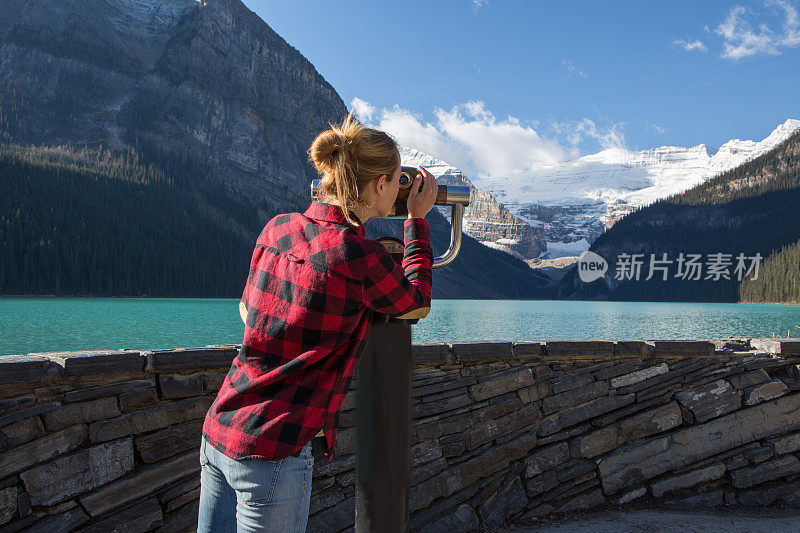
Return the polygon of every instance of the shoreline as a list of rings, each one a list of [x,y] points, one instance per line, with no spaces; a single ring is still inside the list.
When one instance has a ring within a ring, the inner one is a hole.
[[[755,302],[749,301],[733,302],[670,300],[623,300],[589,299],[582,300],[576,299],[529,299],[507,298],[453,298],[445,297],[443,298],[433,298],[433,300],[498,301],[543,302],[598,302],[621,303],[643,303],[666,304],[743,304],[766,305],[783,305],[800,306],[800,302]],[[0,295],[0,300],[16,298],[22,299],[43,298],[74,298],[97,299],[184,299],[189,300],[193,299],[202,300],[216,299],[223,300],[235,300],[240,297],[200,296],[127,296],[65,295],[46,294],[42,295],[32,294]]]

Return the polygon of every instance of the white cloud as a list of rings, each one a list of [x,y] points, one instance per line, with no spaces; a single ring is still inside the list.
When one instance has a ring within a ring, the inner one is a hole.
[[[461,168],[473,178],[516,175],[544,166],[574,158],[580,155],[579,145],[587,140],[596,142],[603,148],[625,146],[621,123],[604,130],[587,118],[577,122],[552,124],[553,137],[544,136],[536,129],[538,125],[510,116],[500,121],[481,101],[471,101],[448,109],[435,108],[433,121],[426,121],[420,116],[398,106],[373,111],[371,125],[392,134],[401,145],[418,149]]]
[[[777,5],[785,10],[786,19],[783,26],[784,30],[781,40],[781,44],[788,47],[795,47],[800,45],[800,18],[796,7],[786,0],[774,0],[769,4]]]
[[[736,6],[731,9],[726,18],[714,31],[718,35],[724,39],[721,57],[734,60],[757,55],[777,55],[781,53],[782,49],[800,46],[800,21],[796,5],[789,0],[766,0],[764,5],[781,13],[784,19],[782,25],[781,32],[773,31],[766,22],[759,23],[756,30],[748,20],[754,14],[742,6]]]
[[[351,111],[358,117],[361,122],[368,122],[372,120],[373,115],[375,112],[375,108],[368,102],[357,97],[351,101]]]
[[[474,175],[483,176],[494,175],[532,169],[545,164],[550,164],[567,159],[572,154],[556,141],[541,137],[531,125],[523,124],[518,118],[510,117],[505,120],[499,120],[480,102],[469,102],[446,110],[437,107],[434,112],[435,119],[433,123],[423,121],[409,111],[397,107],[382,110],[377,126],[393,135],[403,145],[413,147],[447,161]]]
[[[474,167],[486,175],[495,172],[508,172],[520,169],[531,169],[544,164],[551,164],[565,159],[569,155],[556,141],[544,138],[530,125],[523,124],[519,119],[512,117],[499,121],[487,110],[482,102],[471,102],[461,106],[457,106],[448,111],[437,109],[435,113],[438,128],[445,137],[467,152]]]
[[[625,147],[623,123],[616,123],[604,131],[599,128],[595,122],[587,118],[581,120],[576,122],[553,122],[552,125],[554,130],[565,137],[570,144],[575,148],[587,138],[594,140],[604,149]]]
[[[657,134],[662,135],[664,134],[669,130],[659,125],[652,122],[646,121],[642,121],[646,129],[651,129],[657,133]]]
[[[677,39],[673,41],[674,45],[682,47],[685,51],[693,51],[697,50],[699,51],[706,52],[707,48],[702,41],[698,40],[691,41],[682,39]]]
[[[764,0],[763,4],[770,11],[770,15],[779,19],[779,29],[774,31],[775,19],[771,24],[764,20],[762,15],[740,5],[731,8],[723,22],[712,30],[708,25],[703,26],[705,33],[709,35],[709,39],[716,41],[715,35],[722,39],[722,50],[720,57],[733,60],[760,55],[780,55],[783,50],[800,46],[800,16],[798,15],[797,0]],[[700,51],[705,52],[709,49],[704,42],[698,39],[675,39],[672,44],[688,51]]]
[[[747,11],[744,7],[737,6],[732,8],[724,22],[717,27],[715,32],[724,38],[722,57],[734,60],[758,54],[779,54],[775,42],[776,36],[765,24],[761,24],[757,34],[744,18]]]
[[[577,75],[582,78],[588,78],[588,75],[575,67],[572,61],[564,59],[561,64],[566,67],[569,72]]]
[[[487,5],[488,5],[488,0],[472,0],[473,7],[473,11],[476,13],[478,9]]]

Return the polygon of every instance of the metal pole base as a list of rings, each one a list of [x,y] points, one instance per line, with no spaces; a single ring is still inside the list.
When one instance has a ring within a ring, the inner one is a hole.
[[[355,531],[361,533],[387,533],[407,531],[407,516],[409,471],[410,383],[411,327],[409,322],[392,320],[387,322],[383,316],[375,320],[368,343],[359,363],[357,382],[357,426],[358,440],[355,497]]]

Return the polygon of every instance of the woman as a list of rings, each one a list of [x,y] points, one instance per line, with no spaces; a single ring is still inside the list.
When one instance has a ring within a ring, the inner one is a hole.
[[[245,328],[243,344],[205,418],[200,452],[201,488],[198,531],[215,533],[231,531],[306,531],[313,471],[312,440],[322,441],[320,448],[330,460],[341,408],[357,363],[369,335],[373,311],[396,316],[430,305],[432,255],[425,216],[434,203],[438,186],[435,177],[420,167],[407,201],[409,216],[404,223],[405,252],[402,267],[397,265],[380,244],[364,236],[364,223],[370,218],[389,216],[399,190],[400,156],[395,142],[386,133],[360,125],[351,115],[340,125],[318,134],[308,153],[322,178],[320,203],[314,201],[304,213],[279,214],[266,225],[257,241],[241,303]]]

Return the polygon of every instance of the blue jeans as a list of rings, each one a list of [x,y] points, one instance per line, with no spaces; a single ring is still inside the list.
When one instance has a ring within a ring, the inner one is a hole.
[[[200,457],[201,469],[201,486],[197,533],[212,533],[277,532],[282,533],[305,532],[309,513],[314,461],[310,442],[303,447],[298,458],[292,456],[276,461],[257,459],[233,460],[217,450],[201,437]]]

